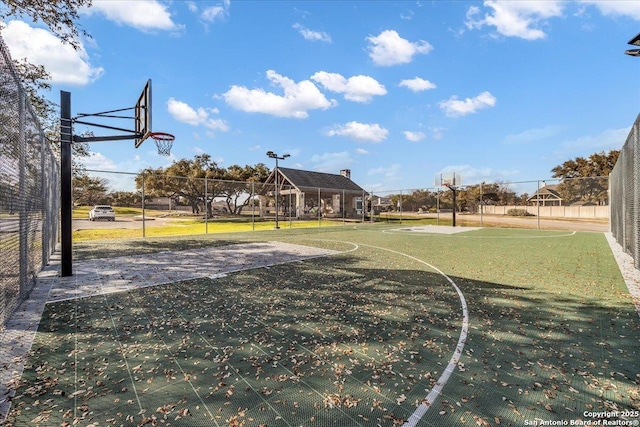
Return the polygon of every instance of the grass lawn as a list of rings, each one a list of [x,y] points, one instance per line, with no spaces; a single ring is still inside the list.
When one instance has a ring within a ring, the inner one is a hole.
[[[227,220],[223,219],[210,220],[206,222],[201,219],[176,218],[165,224],[157,225],[152,221],[148,221],[145,225],[145,237],[158,237],[204,235],[210,233],[229,233],[273,230],[275,225],[275,221],[256,220],[252,222],[250,218],[234,219]],[[120,228],[97,229],[82,229],[73,231],[73,242],[85,242],[109,239],[127,239],[138,238],[142,236],[142,229]],[[280,229],[337,227],[353,227],[354,223],[344,222],[337,220],[297,220],[293,221],[283,220],[279,222]],[[402,220],[402,225],[421,225],[436,224],[436,219]],[[440,224],[446,224],[441,220]]]
[[[127,292],[48,304],[8,421],[11,426],[89,425],[256,426],[402,426],[435,388],[443,387],[431,406],[413,425],[423,426],[533,425],[534,420],[564,421],[592,419],[584,412],[640,410],[640,320],[603,234],[504,229],[485,229],[450,235],[402,232],[395,227],[377,224],[369,226],[268,230],[261,232],[140,241],[77,245],[75,251],[99,255],[186,249],[223,243],[277,240],[339,251],[333,256],[236,272],[220,277],[190,280]],[[442,376],[449,365],[452,369],[450,378]]]

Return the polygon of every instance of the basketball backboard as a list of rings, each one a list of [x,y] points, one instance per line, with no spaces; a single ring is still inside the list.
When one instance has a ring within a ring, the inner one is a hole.
[[[445,172],[436,174],[435,181],[435,187],[457,187],[462,186],[462,177],[459,173],[453,172]]]
[[[135,143],[135,148],[138,148],[149,136],[152,131],[152,92],[151,79],[149,79],[139,97],[135,107],[135,130],[136,134]]]

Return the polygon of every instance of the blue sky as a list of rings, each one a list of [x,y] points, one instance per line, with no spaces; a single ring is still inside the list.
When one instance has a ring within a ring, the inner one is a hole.
[[[640,107],[640,59],[624,55],[628,40],[640,31],[640,2],[628,1],[227,1],[157,1],[93,0],[93,7],[82,11],[80,24],[93,38],[82,38],[79,52],[60,44],[38,23],[17,20],[5,21],[2,34],[14,57],[45,65],[52,75],[51,99],[58,103],[60,89],[72,92],[72,114],[132,107],[149,77],[153,83],[153,130],[173,133],[176,137],[171,157],[160,157],[150,139],[136,150],[132,140],[91,144],[92,157],[83,161],[89,169],[138,172],[147,167],[167,166],[174,160],[207,153],[223,167],[260,163],[274,167],[265,151],[291,155],[281,166],[334,173],[351,168],[353,180],[368,190],[394,190],[432,187],[435,175],[446,170],[460,172],[465,183],[549,179],[553,167],[573,157],[621,148]],[[78,124],[76,134],[88,130]]]

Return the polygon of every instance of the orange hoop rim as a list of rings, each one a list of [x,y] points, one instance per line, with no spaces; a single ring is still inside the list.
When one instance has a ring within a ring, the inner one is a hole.
[[[175,136],[171,134],[164,132],[150,132],[148,136],[156,141],[167,141],[165,142],[173,141],[175,140]]]

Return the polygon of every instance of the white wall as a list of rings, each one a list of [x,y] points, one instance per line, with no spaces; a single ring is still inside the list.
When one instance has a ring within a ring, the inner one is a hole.
[[[525,209],[531,214],[542,217],[571,218],[594,219],[609,219],[609,206],[521,206],[498,206],[488,205],[483,207],[483,213],[486,214],[506,215],[510,209]]]

